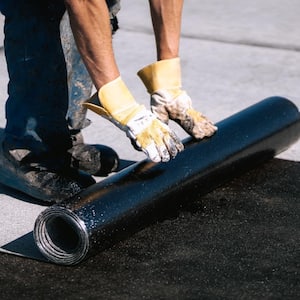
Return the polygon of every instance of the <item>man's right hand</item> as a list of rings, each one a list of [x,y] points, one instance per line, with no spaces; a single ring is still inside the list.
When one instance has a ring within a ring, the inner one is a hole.
[[[160,121],[152,112],[146,109],[143,105],[139,105],[134,99],[119,76],[117,79],[105,85],[91,98],[86,102],[83,105],[98,114],[108,119],[118,127],[124,131],[134,144],[136,148],[143,151],[152,161],[157,162],[163,161],[164,162],[168,161],[176,156],[178,152],[182,151],[184,147],[182,143],[175,133],[165,124]]]
[[[131,119],[129,121],[127,124],[127,135],[133,140],[137,147],[141,149],[152,161],[157,162],[161,161],[165,162],[170,160],[170,158],[174,158],[177,154],[179,152],[183,150],[183,145],[179,139],[174,132],[170,130],[170,128],[155,117],[154,114],[144,108]]]

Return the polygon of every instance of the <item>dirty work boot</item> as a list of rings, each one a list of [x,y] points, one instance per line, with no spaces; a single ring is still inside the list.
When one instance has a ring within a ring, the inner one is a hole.
[[[94,178],[67,165],[67,161],[68,157],[63,158],[62,155],[50,157],[48,153],[46,157],[34,157],[34,155],[27,150],[23,149],[9,149],[5,143],[2,143],[0,151],[0,182],[5,185],[22,192],[30,196],[43,201],[51,203],[59,203],[73,197],[87,187],[95,183]]]
[[[116,152],[111,148],[107,146],[98,144],[92,145],[84,143],[83,137],[80,131],[75,130],[71,130],[71,135],[73,146],[68,152],[72,155],[72,166],[77,169],[82,170],[91,175],[98,176],[107,176],[108,174],[117,170],[119,165],[119,158]]]

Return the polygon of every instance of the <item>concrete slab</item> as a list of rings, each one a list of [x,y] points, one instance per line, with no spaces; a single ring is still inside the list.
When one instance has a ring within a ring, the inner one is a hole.
[[[288,0],[283,3],[279,0],[258,0],[250,1],[227,0],[226,2],[221,0],[202,1],[192,0],[187,0],[184,7],[182,33],[184,37],[229,43],[288,49],[295,50],[299,50],[300,46],[299,26],[300,22],[299,18],[300,8],[299,3],[295,0]],[[148,18],[148,7],[147,2],[137,1],[122,1],[123,12],[119,15],[126,14],[126,10],[138,12],[130,18],[126,18],[126,23],[121,24],[123,28],[134,31],[138,31],[151,33],[151,24]]]

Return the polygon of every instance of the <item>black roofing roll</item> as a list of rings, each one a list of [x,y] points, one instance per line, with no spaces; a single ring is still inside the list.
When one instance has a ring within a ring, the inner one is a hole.
[[[141,161],[100,182],[95,184],[67,202],[62,204],[49,207],[39,215],[35,223],[34,236],[37,246],[47,259],[55,263],[65,265],[77,264],[86,257],[96,252],[104,249],[142,228],[167,213],[170,208],[174,209],[187,201],[193,201],[189,198],[195,191],[198,197],[214,189],[223,183],[273,157],[286,149],[298,140],[300,136],[300,114],[296,106],[290,101],[281,97],[271,97],[241,111],[218,123],[218,131],[213,137],[200,141],[196,141],[191,138],[184,140],[185,150],[174,159],[167,163],[154,163],[148,160]]]

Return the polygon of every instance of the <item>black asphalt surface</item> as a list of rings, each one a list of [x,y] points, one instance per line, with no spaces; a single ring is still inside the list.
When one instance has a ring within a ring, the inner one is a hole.
[[[0,299],[160,299],[300,299],[300,181],[300,163],[286,160],[274,159],[200,198],[190,194],[192,200],[178,211],[166,212],[166,217],[159,222],[144,229],[125,240],[73,267],[65,267],[5,254],[0,255]]]

